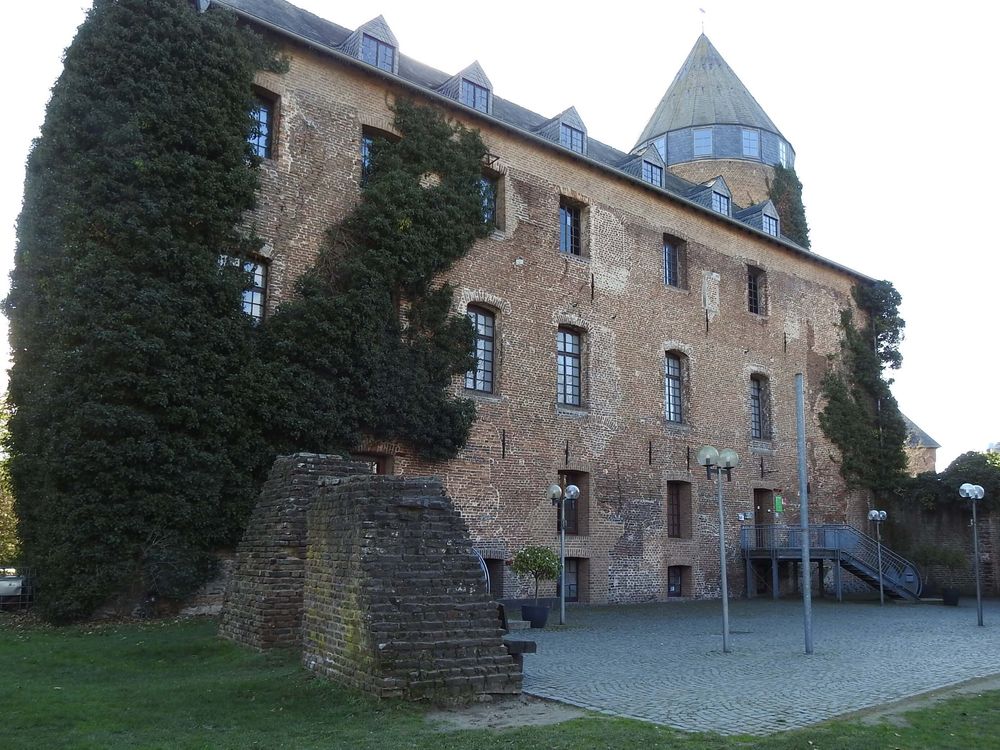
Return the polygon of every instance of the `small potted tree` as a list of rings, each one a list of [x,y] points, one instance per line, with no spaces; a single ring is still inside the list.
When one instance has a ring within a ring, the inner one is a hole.
[[[535,586],[534,597],[534,605],[522,605],[522,618],[530,623],[532,628],[541,628],[545,626],[549,610],[548,606],[539,605],[538,593],[539,581],[544,580],[555,580],[560,574],[560,564],[558,556],[549,547],[539,546],[528,546],[519,550],[513,558],[512,569],[517,575],[531,575],[534,579]]]

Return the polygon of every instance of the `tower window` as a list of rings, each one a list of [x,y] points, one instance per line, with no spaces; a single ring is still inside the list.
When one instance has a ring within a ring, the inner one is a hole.
[[[251,112],[253,124],[248,140],[252,150],[255,155],[262,158],[271,158],[272,152],[272,136],[274,113],[274,103],[258,96]]]
[[[683,384],[682,361],[680,356],[673,352],[668,352],[665,357],[665,417],[667,421],[674,423],[683,423]]]
[[[713,133],[712,128],[697,128],[693,130],[693,152],[694,156],[711,156],[713,153]]]
[[[751,438],[767,440],[772,437],[771,428],[770,394],[769,383],[766,377],[762,375],[752,375],[750,383]]]
[[[578,407],[582,405],[582,350],[580,334],[566,328],[559,328],[557,334],[557,404]]]
[[[758,130],[743,128],[742,131],[742,152],[744,157],[760,158],[760,135]]]
[[[475,342],[475,355],[476,363],[474,368],[465,374],[465,385],[466,389],[487,393],[494,393],[495,317],[485,309],[470,306],[466,312],[474,328]]]
[[[766,279],[766,275],[763,269],[753,266],[747,266],[748,311],[755,314],[766,315],[766,290],[765,285]]]
[[[560,252],[577,256],[582,255],[581,234],[581,206],[571,203],[566,199],[561,199],[559,212],[560,224]]]
[[[779,161],[782,167],[787,168],[788,164],[787,144],[783,141],[779,141]]]

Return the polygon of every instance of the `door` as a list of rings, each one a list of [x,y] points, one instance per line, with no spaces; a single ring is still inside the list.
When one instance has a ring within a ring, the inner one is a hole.
[[[773,491],[766,489],[754,489],[754,521],[756,529],[756,547],[767,549],[774,545],[773,531],[770,527],[775,523]]]

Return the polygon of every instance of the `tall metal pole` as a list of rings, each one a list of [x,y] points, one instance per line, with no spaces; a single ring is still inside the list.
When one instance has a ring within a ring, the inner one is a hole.
[[[881,535],[881,521],[876,521],[877,539],[878,561],[879,584],[880,594],[880,606],[884,606],[884,595],[883,572],[882,558]]]
[[[811,603],[811,557],[809,527],[809,510],[804,407],[804,375],[798,372],[795,377],[796,398],[797,446],[798,460],[799,490],[801,505],[800,514],[801,540],[803,606],[805,646],[805,654],[813,654],[812,612]]]
[[[565,489],[559,499],[560,531],[560,616],[559,625],[565,625],[565,618],[566,583],[565,564],[565,530],[566,526],[565,513],[565,504],[566,500]]]
[[[974,550],[974,565],[976,585],[978,625],[983,627],[983,610],[981,594],[980,575],[980,560],[978,540],[977,509],[977,500],[973,498],[972,502],[973,524]]]
[[[723,653],[729,653],[729,625],[728,602],[728,588],[726,562],[726,550],[723,496],[722,470],[719,466],[714,468],[717,482],[717,493],[719,516],[719,536],[722,604],[723,616]]]

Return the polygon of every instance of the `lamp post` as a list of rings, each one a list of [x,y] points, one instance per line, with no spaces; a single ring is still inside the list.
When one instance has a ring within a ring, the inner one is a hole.
[[[565,513],[565,504],[567,500],[575,502],[580,494],[579,488],[572,484],[566,486],[565,490],[558,484],[552,483],[548,489],[548,495],[554,506],[558,506],[559,511],[560,557],[560,615],[559,624],[564,626],[565,622],[565,530],[566,526]]]
[[[977,502],[984,497],[985,492],[982,486],[965,483],[960,486],[959,491],[960,496],[971,501],[973,518],[974,563],[977,603],[978,625],[983,627],[983,614],[981,594],[980,571],[980,560],[978,540],[977,511]]]
[[[887,518],[887,512],[873,509],[868,512],[868,519],[875,523],[877,535],[878,567],[878,572],[880,596],[880,606],[884,606],[884,597],[883,574],[882,558],[881,537],[880,529],[881,525]]]
[[[698,463],[705,467],[707,478],[711,479],[713,472],[716,477],[719,520],[720,575],[723,617],[723,653],[729,653],[728,585],[727,579],[725,532],[722,475],[724,471],[727,481],[731,481],[731,471],[739,465],[740,459],[738,454],[734,450],[727,448],[721,451],[710,445],[705,445],[698,450],[697,457]]]

